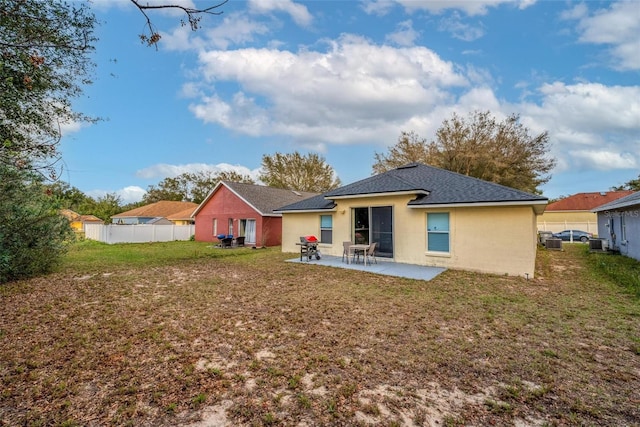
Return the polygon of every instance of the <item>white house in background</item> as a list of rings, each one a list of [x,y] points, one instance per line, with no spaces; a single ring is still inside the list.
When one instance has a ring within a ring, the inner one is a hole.
[[[640,190],[627,196],[598,207],[592,211],[597,214],[598,228],[598,236],[602,239],[606,239],[611,250],[618,251],[622,254],[640,261]]]

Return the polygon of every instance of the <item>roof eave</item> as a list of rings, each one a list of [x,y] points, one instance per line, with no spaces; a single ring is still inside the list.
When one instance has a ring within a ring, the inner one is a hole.
[[[343,195],[331,196],[329,195],[325,196],[325,199],[330,200],[345,199],[362,198],[381,197],[410,195],[408,196],[425,195],[431,194],[425,190],[412,190],[410,191],[384,192],[376,193],[369,193],[355,194]]]
[[[409,204],[408,207],[414,209],[423,209],[446,208],[469,207],[484,207],[519,206],[532,206],[536,214],[539,215],[543,213],[547,204],[547,200],[526,200],[524,201],[498,201],[476,202],[446,203],[418,204]]]
[[[636,206],[640,206],[640,200],[634,200],[625,203],[625,202],[618,204],[612,204],[609,206],[600,207],[592,209],[591,212],[597,213],[600,212],[605,212],[610,210],[614,210],[626,208]]]
[[[305,209],[285,210],[274,211],[274,212],[283,214],[286,213],[304,213],[333,212],[337,212],[335,206],[331,208],[322,209],[322,208]]]

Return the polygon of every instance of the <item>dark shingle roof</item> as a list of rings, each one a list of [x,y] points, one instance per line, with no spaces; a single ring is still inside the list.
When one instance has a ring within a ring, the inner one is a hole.
[[[317,195],[317,193],[306,192],[302,192],[259,185],[232,182],[223,180],[222,184],[224,185],[255,208],[262,215],[272,215],[277,213],[273,212],[279,207],[283,205],[303,201],[309,198]]]
[[[322,209],[327,209],[331,208],[323,198],[330,199],[353,196],[360,196],[399,192],[414,193],[418,196],[408,204],[412,206],[447,204],[523,202],[545,203],[547,198],[464,175],[438,168],[418,163],[412,163],[353,183],[325,193],[320,197],[307,200],[305,204],[298,203],[281,207],[279,211]],[[317,201],[317,206],[311,203]]]
[[[635,206],[640,205],[640,190],[625,197],[616,200],[593,209],[593,212],[598,212],[608,210],[616,209],[620,209],[626,207]]]

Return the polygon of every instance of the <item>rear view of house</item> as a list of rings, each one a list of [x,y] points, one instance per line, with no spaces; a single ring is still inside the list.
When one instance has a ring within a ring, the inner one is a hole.
[[[324,255],[342,256],[344,241],[368,244],[376,242],[376,256],[403,263],[470,270],[493,273],[533,277],[537,246],[536,217],[543,212],[548,200],[543,197],[418,163],[413,163],[350,184],[309,199],[277,209],[283,214],[283,235],[282,250],[286,252],[298,252],[299,236],[316,235],[321,237],[319,247]]]
[[[301,192],[258,185],[220,181],[193,213],[195,220],[195,240],[200,241],[217,241],[217,236],[221,234],[244,238],[244,245],[263,247],[263,246],[277,246],[281,244],[282,226],[282,215],[273,211],[278,207],[303,200],[316,195],[316,193]]]

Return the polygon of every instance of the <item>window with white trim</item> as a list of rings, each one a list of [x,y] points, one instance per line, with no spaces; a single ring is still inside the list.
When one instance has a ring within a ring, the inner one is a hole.
[[[427,251],[432,252],[450,253],[450,240],[449,213],[444,212],[442,213],[427,213]]]
[[[332,243],[332,215],[320,215],[320,242],[325,243]]]

